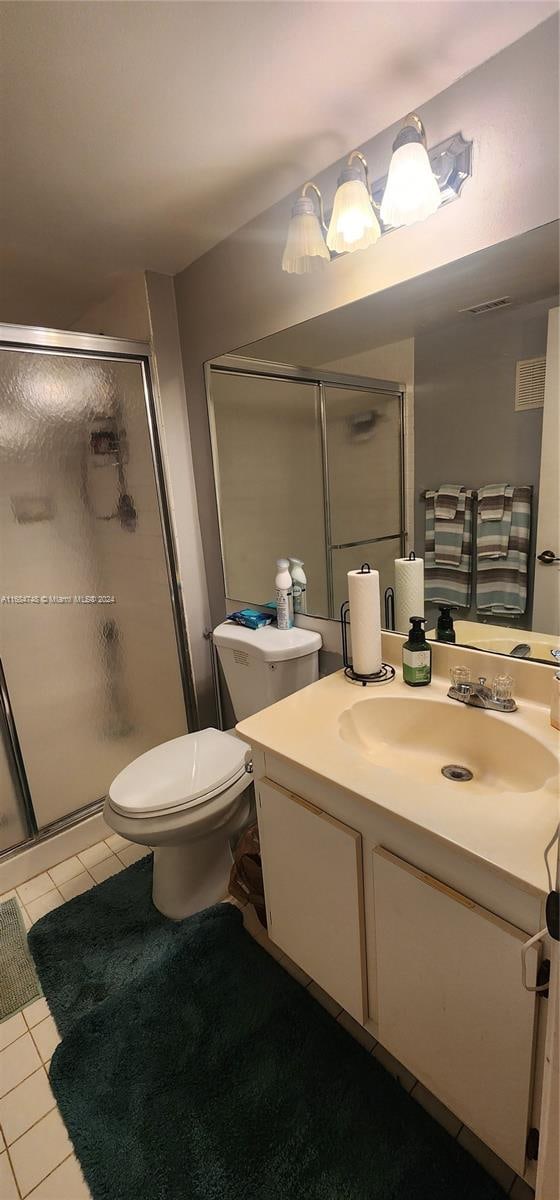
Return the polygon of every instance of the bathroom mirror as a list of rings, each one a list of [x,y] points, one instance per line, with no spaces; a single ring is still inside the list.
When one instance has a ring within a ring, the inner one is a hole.
[[[424,562],[424,609],[429,636],[435,637],[441,605],[451,604],[457,643],[552,662],[560,644],[558,479],[558,221],[242,348],[207,365],[207,388],[226,596],[229,606],[266,605],[274,594],[275,559],[283,556],[301,559],[307,582],[304,605],[308,615],[337,619],[346,591],[346,572],[366,561],[379,570],[382,590],[396,588],[395,561],[414,551]],[[387,627],[400,628],[388,610]]]

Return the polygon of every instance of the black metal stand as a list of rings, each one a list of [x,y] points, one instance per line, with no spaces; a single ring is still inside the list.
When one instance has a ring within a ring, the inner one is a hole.
[[[395,592],[393,587],[390,586],[386,588],[384,596],[385,610],[385,628],[390,631],[395,631]]]
[[[341,630],[344,671],[346,677],[349,681],[363,686],[372,685],[381,685],[390,682],[395,676],[395,669],[390,664],[382,663],[380,671],[372,674],[360,674],[354,671],[349,655],[348,648],[349,602],[345,601],[341,607]]]

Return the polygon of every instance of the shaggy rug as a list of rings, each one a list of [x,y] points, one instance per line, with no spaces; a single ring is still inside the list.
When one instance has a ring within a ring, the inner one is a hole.
[[[32,929],[30,942],[44,991],[63,1038],[52,1059],[50,1080],[94,1200],[498,1200],[503,1191],[454,1140],[245,932],[239,910],[221,903],[176,925],[157,914],[150,901],[151,862],[144,860],[42,918]]]

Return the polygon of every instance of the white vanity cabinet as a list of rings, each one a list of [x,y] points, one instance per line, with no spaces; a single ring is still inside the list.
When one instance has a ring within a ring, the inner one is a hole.
[[[528,935],[454,890],[380,847],[373,852],[378,1027],[380,1042],[399,1059],[470,1128],[521,1175],[525,1166],[525,1145],[529,1122],[537,997],[523,988],[519,952]],[[534,983],[538,956],[534,947],[528,952],[528,973]]]
[[[272,755],[261,757],[257,774],[257,810],[270,938],[374,1036],[473,1131],[519,1174],[524,1174],[527,1132],[538,1122],[540,1067],[535,1068],[538,1019],[547,1003],[524,989],[521,977],[521,947],[540,920],[539,903],[504,880],[414,830],[361,805],[356,797],[302,774],[292,765]],[[538,953],[533,947],[527,958],[528,980],[536,982]]]
[[[347,1011],[363,1024],[367,1014],[366,991],[362,844],[360,833],[306,801],[267,781],[259,781],[257,789],[257,806],[269,936],[283,950]]]

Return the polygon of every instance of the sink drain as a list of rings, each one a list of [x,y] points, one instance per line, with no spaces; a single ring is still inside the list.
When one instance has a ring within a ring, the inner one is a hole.
[[[449,764],[441,768],[442,775],[448,779],[454,781],[468,781],[473,779],[473,773],[471,770],[464,766],[456,764]]]

